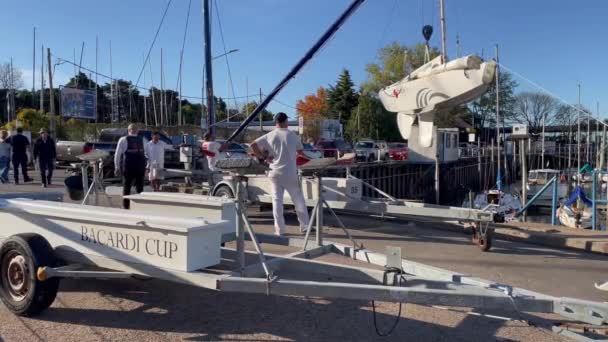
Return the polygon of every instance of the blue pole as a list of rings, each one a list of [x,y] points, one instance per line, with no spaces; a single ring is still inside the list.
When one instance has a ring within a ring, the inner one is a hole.
[[[544,185],[531,199],[531,200],[527,202],[525,206],[519,210],[516,214],[516,217],[520,215],[532,205],[536,200],[538,198],[552,185],[552,182],[557,182],[557,176],[555,176]],[[554,197],[557,198],[556,194]]]
[[[552,214],[551,223],[553,226],[557,225],[556,214],[556,209],[558,200],[558,196],[557,192],[558,188],[557,176],[555,176],[552,180],[553,184],[552,205]]]
[[[596,231],[596,220],[597,222],[596,213],[597,206],[596,201],[596,191],[597,179],[597,175],[594,171],[592,174],[593,179],[592,180],[592,230]]]

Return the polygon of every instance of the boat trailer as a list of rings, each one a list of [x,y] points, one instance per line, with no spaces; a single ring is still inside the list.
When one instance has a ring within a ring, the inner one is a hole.
[[[487,310],[511,308],[517,312],[555,313],[572,320],[600,326],[608,323],[608,304],[570,298],[551,296],[403,259],[401,248],[387,247],[385,254],[365,249],[345,231],[352,245],[324,240],[323,210],[316,210],[316,239],[308,241],[311,230],[302,238],[257,234],[246,215],[247,202],[240,186],[236,199],[183,194],[146,193],[131,196],[132,210],[126,210],[39,200],[30,199],[0,199],[0,219],[3,223],[0,252],[0,297],[9,310],[18,315],[34,316],[53,304],[61,278],[127,278],[140,276],[187,284],[210,290],[285,296],[301,296],[379,301],[469,308]],[[268,253],[263,250],[275,246],[289,248],[289,253]],[[329,255],[344,259],[348,264],[326,261]],[[222,245],[231,241],[236,241],[235,248]]]

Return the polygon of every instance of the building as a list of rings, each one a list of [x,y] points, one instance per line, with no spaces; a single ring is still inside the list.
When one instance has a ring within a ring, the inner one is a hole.
[[[424,147],[420,145],[418,137],[419,135],[419,127],[415,124],[412,128],[411,134],[408,140],[408,148],[409,152],[408,157],[408,162],[419,163],[435,163],[435,158],[437,157],[440,163],[452,162],[459,159],[458,149],[459,141],[459,130],[456,128],[441,128],[433,127],[433,135],[432,142],[430,147]]]

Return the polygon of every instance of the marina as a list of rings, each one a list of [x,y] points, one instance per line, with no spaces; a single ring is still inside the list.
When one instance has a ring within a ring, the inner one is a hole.
[[[42,29],[38,9],[23,17],[33,28],[33,46],[22,48],[24,38],[7,40],[9,62],[0,66],[0,340],[287,340],[320,341],[363,340],[413,340],[603,341],[608,335],[608,265],[608,180],[607,121],[601,113],[597,89],[585,62],[560,72],[559,82],[549,77],[559,70],[547,57],[523,60],[514,51],[534,51],[534,47],[514,33],[529,31],[543,37],[535,44],[548,47],[547,35],[518,15],[521,28],[487,30],[508,18],[498,13],[447,0],[420,1],[415,12],[409,4],[359,0],[342,0],[336,3],[232,4],[210,0],[179,2],[132,4],[109,15],[108,4],[57,5],[56,26]],[[80,23],[82,33],[63,31],[57,10]],[[556,2],[537,21],[556,16],[552,11],[576,12]],[[32,67],[24,67],[22,49],[31,50]],[[78,12],[86,9],[95,14],[85,26]],[[588,74],[570,86],[572,69]],[[18,18],[23,6],[14,3],[9,11]],[[100,29],[114,40],[99,40]],[[94,55],[87,44],[94,33]],[[591,111],[588,97],[598,97]]]

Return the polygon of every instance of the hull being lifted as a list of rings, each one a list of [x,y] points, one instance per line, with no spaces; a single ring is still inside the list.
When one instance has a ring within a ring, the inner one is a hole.
[[[422,146],[430,148],[432,141],[433,120],[435,112],[448,109],[472,101],[485,93],[494,80],[496,69],[496,63],[492,61],[484,62],[480,57],[472,55],[453,60],[445,64],[441,64],[441,56],[437,57],[413,72],[404,79],[381,90],[379,96],[386,110],[397,113],[397,121],[400,132],[404,139],[409,139],[412,125],[417,117],[420,130],[419,140]]]

